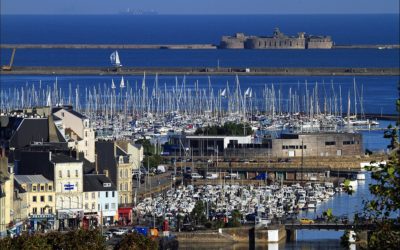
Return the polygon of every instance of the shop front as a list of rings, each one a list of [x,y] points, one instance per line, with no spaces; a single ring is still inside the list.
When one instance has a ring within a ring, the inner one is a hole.
[[[97,228],[99,225],[99,217],[97,212],[85,212],[84,215],[82,222],[82,225],[83,229],[90,229]]]
[[[46,232],[50,230],[54,230],[55,220],[55,215],[53,214],[33,214],[29,216],[29,219],[30,231],[35,232]]]
[[[84,217],[84,211],[81,209],[63,209],[57,211],[57,218],[59,221],[59,225],[58,230],[62,231],[69,229],[73,229],[71,230],[77,229],[80,227],[80,223],[81,223]]]
[[[118,208],[118,224],[121,225],[128,225],[132,223],[132,214],[133,208],[131,207],[121,207],[123,208]]]

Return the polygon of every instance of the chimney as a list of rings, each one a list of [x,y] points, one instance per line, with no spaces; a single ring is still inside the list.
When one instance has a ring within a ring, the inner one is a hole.
[[[104,175],[107,177],[109,177],[109,174],[108,170],[103,170]]]
[[[53,152],[49,151],[49,161],[53,160],[52,159],[52,153]]]
[[[98,156],[99,155],[95,154],[95,170],[97,175],[99,173],[98,168]]]
[[[76,152],[76,160],[79,160],[79,153],[77,149]]]
[[[1,157],[6,157],[5,148],[3,145],[1,148]]]

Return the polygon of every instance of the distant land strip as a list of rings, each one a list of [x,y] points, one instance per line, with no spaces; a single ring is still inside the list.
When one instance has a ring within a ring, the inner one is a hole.
[[[218,45],[210,44],[0,44],[0,49],[65,49],[219,49]],[[333,45],[333,49],[400,49],[400,44],[360,44],[358,45]]]
[[[346,68],[342,67],[338,68],[314,67],[292,67],[288,68],[266,67],[241,68],[211,67],[124,67],[117,69],[110,67],[75,67],[29,66],[13,66],[11,71],[2,70],[0,74],[28,75],[47,75],[51,74],[62,75],[141,75],[145,72],[150,74],[171,75],[180,75],[184,74],[189,75],[249,75],[272,76],[400,76],[400,68]]]

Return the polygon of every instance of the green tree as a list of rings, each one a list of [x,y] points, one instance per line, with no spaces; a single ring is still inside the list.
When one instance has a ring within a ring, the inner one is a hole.
[[[367,248],[372,249],[398,249],[400,242],[400,232],[398,227],[399,219],[397,217],[397,222],[389,217],[394,214],[398,215],[400,211],[400,165],[399,160],[400,156],[399,137],[400,109],[400,97],[396,103],[398,118],[395,126],[389,125],[384,134],[384,138],[390,139],[390,143],[388,147],[390,151],[387,163],[385,164],[379,164],[378,166],[371,164],[367,169],[372,172],[371,176],[374,181],[368,188],[373,196],[372,200],[366,202],[366,207],[365,211],[367,215],[374,219],[377,229],[373,231],[369,239]]]
[[[132,233],[125,235],[123,238],[117,245],[114,249],[117,250],[154,250],[158,249],[158,244],[156,241],[137,233]]]
[[[198,200],[200,201],[197,201],[190,215],[191,219],[195,222],[196,226],[198,224],[205,224],[205,223],[207,220],[207,218],[205,214],[205,206],[203,202],[203,201]]]
[[[232,214],[232,218],[228,221],[228,227],[240,227],[241,225],[241,220],[242,216],[240,212],[236,209],[234,211],[233,209],[231,216]]]
[[[239,124],[232,122],[226,122],[224,125],[220,126],[215,125],[202,128],[198,128],[195,132],[196,135],[218,135],[235,136],[252,135],[253,131],[250,125],[246,123],[239,123]]]
[[[55,232],[51,232],[47,234],[32,234],[24,233],[20,236],[12,239],[8,237],[0,240],[0,249],[27,249],[48,250],[75,249],[79,250],[88,249],[98,249],[100,250],[105,249],[105,241],[101,234],[98,230],[78,230],[65,233]]]

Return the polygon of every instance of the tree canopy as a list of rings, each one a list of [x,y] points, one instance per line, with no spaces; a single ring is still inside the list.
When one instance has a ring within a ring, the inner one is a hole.
[[[248,124],[242,123],[226,122],[224,125],[220,126],[215,125],[202,128],[198,128],[195,132],[195,135],[220,135],[233,136],[237,136],[252,135],[253,131],[250,125]]]

